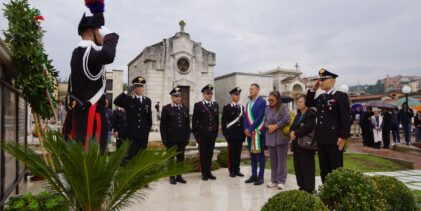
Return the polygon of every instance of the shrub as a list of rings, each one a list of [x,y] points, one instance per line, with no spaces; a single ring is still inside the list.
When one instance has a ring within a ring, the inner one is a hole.
[[[338,211],[343,210],[365,210],[370,211],[375,210],[379,210],[381,203],[380,197],[372,181],[360,172],[348,169],[341,169],[343,168],[334,171],[326,177],[326,180],[319,190],[320,192],[320,198],[329,209]]]
[[[197,156],[187,156],[184,161],[190,171],[188,172],[199,172],[199,157]],[[213,161],[211,166],[211,170],[216,170],[220,169],[220,167],[218,163],[214,161]]]
[[[298,211],[309,210],[313,211],[328,210],[327,208],[321,201],[318,197],[310,194],[306,192],[298,190],[292,190],[288,191],[281,192],[270,198],[265,204],[260,211]]]
[[[69,206],[66,202],[61,196],[52,194],[48,192],[42,192],[37,195],[34,195],[30,192],[15,197],[10,197],[10,198],[5,207],[6,211],[28,210],[57,211],[64,211],[69,210]]]
[[[227,168],[228,166],[228,152],[227,148],[222,148],[217,156],[217,161],[220,166],[224,168]]]
[[[416,210],[416,205],[415,198],[410,189],[406,185],[395,178],[386,176],[374,176],[370,178],[373,182],[380,195],[380,199],[382,200],[382,207],[384,211],[404,210],[409,211]]]

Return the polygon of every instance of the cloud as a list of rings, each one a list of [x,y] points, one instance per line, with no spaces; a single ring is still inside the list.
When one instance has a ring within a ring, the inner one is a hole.
[[[387,75],[421,75],[421,27],[420,1],[412,0],[395,1],[389,0],[355,1],[307,0],[288,1],[270,0],[235,0],[227,1],[219,0],[205,1],[183,0],[175,1],[153,0],[132,1],[126,0],[113,1],[109,0],[106,3],[106,25],[120,34],[116,60],[108,69],[116,68],[126,70],[128,63],[147,46],[154,44],[174,35],[179,30],[178,21],[183,18],[187,23],[186,30],[194,41],[201,42],[203,47],[217,54],[216,76],[235,71],[255,72],[280,67],[292,69],[297,61],[306,76],[314,75],[321,66],[339,74],[338,83],[349,85],[371,83]],[[60,0],[46,0],[40,1],[30,0],[30,4],[40,9],[45,18],[43,26],[47,32],[44,39],[46,48],[62,78],[68,78],[71,52],[79,40],[76,30],[80,18],[85,9],[82,1]],[[0,29],[7,29],[7,20],[0,16]],[[0,0],[3,4],[7,0]]]

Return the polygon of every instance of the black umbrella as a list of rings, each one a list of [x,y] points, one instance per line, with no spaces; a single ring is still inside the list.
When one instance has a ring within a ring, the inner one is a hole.
[[[365,106],[367,107],[371,107],[386,108],[394,108],[395,106],[391,104],[381,101],[370,101],[372,102],[368,102]]]

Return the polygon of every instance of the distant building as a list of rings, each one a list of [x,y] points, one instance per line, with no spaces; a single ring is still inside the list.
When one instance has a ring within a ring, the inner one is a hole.
[[[267,98],[267,97],[271,91],[276,90],[280,92],[284,96],[289,96],[294,98],[294,102],[289,104],[290,110],[296,110],[296,101],[299,96],[305,93],[306,88],[304,83],[301,78],[302,72],[297,70],[286,69],[278,67],[274,69],[257,73],[253,73],[235,72],[220,76],[215,78],[215,86],[216,100],[221,107],[230,102],[230,97],[228,92],[235,87],[239,87],[242,89],[241,100],[241,104],[245,105],[248,100],[249,92],[249,86],[253,83],[257,83],[261,87],[260,96]]]
[[[153,105],[159,101],[161,105],[165,105],[171,102],[169,92],[176,86],[181,87],[182,97],[182,104],[190,108],[190,114],[192,113],[195,102],[202,100],[201,88],[208,84],[214,84],[214,68],[216,64],[215,53],[205,49],[200,42],[193,41],[188,33],[184,32],[185,22],[180,20],[180,31],[173,36],[153,45],[147,47],[128,64],[128,82],[130,87],[132,79],[139,76],[144,77],[146,81],[145,90],[145,95],[151,99]]]
[[[417,81],[413,81],[408,84],[411,89],[411,92],[420,92],[421,90],[421,80],[415,80]]]
[[[123,92],[123,70],[115,70],[114,68],[114,70],[106,72],[106,97],[109,102],[113,102],[114,98]]]

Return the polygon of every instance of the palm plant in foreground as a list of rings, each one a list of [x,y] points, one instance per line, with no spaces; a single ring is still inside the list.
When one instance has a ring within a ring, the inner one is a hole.
[[[28,166],[29,170],[35,175],[45,178],[45,188],[52,193],[62,196],[71,206],[74,210],[97,211],[120,210],[132,204],[134,200],[144,200],[149,189],[147,185],[162,178],[183,173],[189,170],[184,164],[177,164],[170,158],[177,154],[175,149],[167,150],[156,149],[152,150],[144,150],[124,166],[120,166],[129,146],[125,144],[118,150],[112,153],[106,152],[102,155],[96,141],[90,141],[89,148],[86,152],[83,147],[73,141],[66,142],[61,134],[56,131],[47,131],[44,144],[46,149],[51,155],[54,168],[47,163],[38,155],[34,151],[14,142],[7,142],[1,146],[9,153]]]

